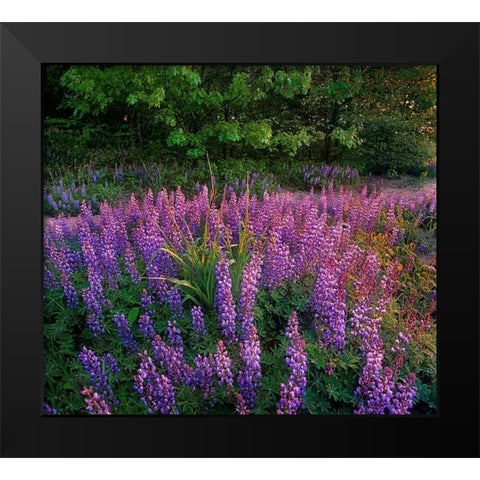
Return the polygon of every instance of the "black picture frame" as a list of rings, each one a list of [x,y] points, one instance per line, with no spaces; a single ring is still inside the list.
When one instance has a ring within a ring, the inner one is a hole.
[[[479,23],[5,23],[1,25],[1,257],[1,455],[5,457],[452,457],[479,457],[479,443],[478,209],[479,113]],[[402,417],[335,416],[163,417],[42,417],[42,283],[41,68],[44,63],[149,63],[370,64],[430,64],[438,66],[438,293],[439,406],[437,415]]]

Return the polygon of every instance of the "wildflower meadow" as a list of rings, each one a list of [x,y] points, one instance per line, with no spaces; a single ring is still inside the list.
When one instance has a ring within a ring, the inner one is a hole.
[[[84,198],[77,216],[62,214],[46,218],[44,228],[45,414],[147,415],[152,414],[211,415],[249,414],[266,415],[318,414],[389,415],[427,414],[436,412],[436,281],[435,256],[422,257],[419,240],[429,233],[434,235],[436,222],[436,194],[405,196],[383,193],[365,184],[361,190],[331,185],[299,195],[280,190],[257,197],[248,190],[240,193],[203,186],[188,199],[179,187],[173,191],[147,192],[141,199],[132,194],[129,200],[113,205],[104,200],[95,215]]]

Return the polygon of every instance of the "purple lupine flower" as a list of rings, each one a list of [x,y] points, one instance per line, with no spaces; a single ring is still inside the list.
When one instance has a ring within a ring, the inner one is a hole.
[[[380,200],[375,199],[371,204],[370,208],[366,212],[366,221],[364,227],[365,231],[370,232],[374,232],[376,222],[381,209],[381,204]]]
[[[256,389],[261,386],[260,378],[262,377],[260,361],[261,352],[260,347],[260,343],[257,332],[256,327],[252,324],[248,330],[248,337],[246,337],[243,343],[240,343],[240,355],[244,363],[244,368],[238,372],[238,382],[242,396],[246,404],[249,408],[253,408],[255,404]]]
[[[176,224],[178,229],[179,227],[183,236],[191,238],[189,230],[187,226],[186,217],[186,200],[184,195],[179,186],[178,186],[175,192],[174,197],[174,207],[173,211]]]
[[[183,341],[180,335],[180,331],[176,325],[176,318],[183,318],[183,309],[181,296],[177,288],[173,288],[168,291],[167,298],[170,309],[172,312],[172,320],[169,320],[167,324],[167,330],[169,339],[172,346],[180,352],[183,352]]]
[[[182,299],[179,290],[176,288],[171,288],[167,294],[167,298],[168,304],[172,313],[172,318],[183,318],[183,312]]]
[[[114,375],[119,373],[120,371],[117,360],[110,354],[106,354],[100,358],[100,361],[103,362],[104,367],[104,371],[109,375],[112,374]]]
[[[364,369],[363,374],[359,381],[359,387],[355,390],[354,394],[360,396],[360,405],[358,409],[354,411],[354,414],[361,415],[369,414],[384,415],[390,408],[391,401],[394,397],[394,393],[395,385],[391,369],[388,367],[381,368],[381,360],[379,357],[369,353],[367,356],[367,365]]]
[[[384,355],[383,350],[383,342],[380,337],[378,327],[381,322],[381,318],[375,316],[376,311],[371,305],[371,301],[376,290],[379,267],[379,261],[372,250],[366,257],[360,269],[359,275],[355,283],[356,292],[358,299],[351,313],[352,336],[359,336],[361,340],[360,351],[365,361],[358,387],[354,392],[360,399],[360,407],[353,413],[358,414],[383,414],[388,406],[392,395],[392,379],[388,368],[385,372],[382,365]]]
[[[140,211],[139,204],[133,192],[130,197],[129,201],[124,208],[125,220],[127,223],[132,222],[137,222],[141,217]]]
[[[320,345],[333,345],[335,349],[343,351],[346,343],[345,338],[346,294],[340,283],[339,268],[336,259],[332,257],[326,265],[322,268],[318,274],[316,283],[310,303],[315,313],[314,317],[316,322],[314,326],[318,332]]]
[[[279,227],[274,227],[270,232],[267,243],[263,272],[263,285],[270,288],[278,287],[285,280],[289,280],[291,273],[290,251],[289,246],[284,243],[281,238],[281,232]]]
[[[292,371],[288,381],[288,385],[281,383],[280,400],[277,405],[277,414],[296,414],[299,408],[305,408],[302,399],[306,394],[305,390],[307,383],[307,355],[305,351],[305,342],[302,338],[298,330],[298,322],[295,310],[288,320],[286,331],[286,336],[289,340],[289,346],[286,352],[286,362]]]
[[[157,361],[159,361],[161,366],[167,370],[167,376],[174,384],[189,385],[192,383],[192,369],[186,362],[182,351],[165,343],[157,333],[151,343],[154,351],[153,358]]]
[[[145,313],[139,316],[139,320],[138,321],[140,330],[144,337],[148,339],[152,339],[155,335],[155,331],[153,322],[150,316],[156,313],[153,307],[153,303],[152,298],[144,288],[142,292],[141,303]]]
[[[102,309],[106,302],[103,291],[102,280],[102,274],[98,257],[96,251],[97,239],[91,231],[93,223],[91,210],[86,206],[85,202],[82,202],[81,213],[79,220],[79,230],[78,235],[81,245],[84,263],[87,268],[89,287],[82,289],[82,295],[86,305],[88,313],[87,318],[87,324],[93,332],[96,337],[98,333],[104,333],[104,329],[100,325],[99,321],[102,317]]]
[[[46,292],[49,290],[55,290],[59,288],[59,284],[56,279],[54,273],[48,267],[46,261],[44,264],[44,273],[43,277],[44,281],[44,292]]]
[[[226,385],[229,390],[233,388],[233,374],[231,370],[231,365],[232,363],[229,357],[225,346],[222,340],[219,340],[217,344],[217,350],[214,356],[215,360],[215,370],[220,380],[218,385]]]
[[[79,393],[85,397],[85,401],[87,405],[85,409],[91,413],[89,414],[96,415],[111,415],[110,408],[106,401],[102,397],[102,396],[95,392],[92,386],[86,387]]]
[[[118,288],[118,279],[120,276],[120,270],[117,259],[117,230],[111,207],[105,202],[100,205],[101,228],[100,239],[100,248],[101,256],[105,270],[105,275],[109,280],[110,291]]]
[[[371,299],[377,288],[377,280],[380,268],[380,262],[373,248],[366,256],[364,261],[360,266],[357,278],[354,282],[356,298],[360,298]]]
[[[229,200],[222,204],[221,211],[223,216],[222,220],[226,230],[231,238],[232,243],[237,243],[239,239],[239,229],[241,220],[239,211],[237,203],[237,197],[234,191],[231,195]]]
[[[136,258],[132,248],[129,241],[126,246],[124,255],[125,261],[125,265],[126,269],[130,276],[131,280],[133,284],[137,284],[141,282],[141,279],[137,268],[135,264],[135,260]]]
[[[44,402],[43,407],[44,413],[50,415],[59,415],[59,414],[56,409],[50,406],[49,404],[45,403]]]
[[[98,246],[98,240],[93,233],[95,225],[91,208],[87,204],[84,199],[82,201],[80,209],[80,214],[77,225],[78,227],[78,240],[82,243],[87,240],[96,247]]]
[[[401,383],[397,387],[393,398],[389,410],[391,414],[404,415],[410,415],[410,410],[413,405],[413,399],[416,393],[417,389],[415,385],[416,377],[414,373],[410,373],[406,378],[401,380]]]
[[[235,396],[237,399],[236,412],[240,415],[246,415],[250,413],[250,409],[248,407],[246,402],[241,393],[237,392],[233,392]]]
[[[375,318],[373,308],[367,305],[366,299],[364,298],[357,303],[352,313],[353,319],[353,335],[360,335],[361,341],[360,351],[366,362],[362,371],[362,375],[359,380],[358,388],[354,392],[360,399],[360,405],[358,410],[354,411],[355,414],[383,414],[393,396],[393,382],[390,369],[384,370],[382,364],[384,356],[383,349],[383,342],[379,335],[378,326],[382,318]]]
[[[362,339],[361,351],[366,360],[357,390],[353,392],[360,397],[359,409],[353,412],[357,414],[409,414],[408,409],[412,407],[412,401],[416,391],[414,374],[409,375],[406,379],[401,379],[398,385],[395,381],[395,376],[403,361],[401,354],[395,361],[395,368],[394,372],[388,367],[382,367],[383,354],[382,341],[379,337],[379,329],[381,322],[381,317],[371,318],[375,315],[379,316],[386,313],[386,308],[397,287],[397,280],[399,273],[396,261],[389,263],[386,274],[382,277],[381,286],[381,293],[376,306],[369,309],[370,314],[361,319],[356,327]],[[408,344],[409,337],[408,327],[405,336],[401,331],[399,337],[402,343]],[[394,351],[405,352],[398,338],[395,344]],[[416,313],[415,311],[411,322],[415,323]]]
[[[215,394],[215,383],[213,375],[214,373],[214,356],[211,354],[203,358],[200,354],[194,358],[195,369],[192,375],[194,388],[197,387],[201,389],[204,395],[204,397],[208,402],[205,409],[208,409],[208,404],[212,405],[212,404],[216,403]]]
[[[314,271],[318,262],[318,253],[324,240],[327,215],[324,212],[319,218],[317,208],[310,208],[306,215],[298,242],[298,246],[294,258],[295,259],[294,272],[295,278],[302,278],[306,273]]]
[[[398,267],[399,265],[395,259],[388,264],[385,274],[382,277],[380,284],[381,293],[377,303],[376,309],[380,314],[384,315],[387,313],[386,308],[390,302],[392,297],[400,285],[398,281],[401,271]]]
[[[155,413],[165,415],[179,414],[176,404],[174,388],[171,382],[166,376],[158,374],[152,360],[145,350],[143,354],[139,354],[141,359],[141,363],[136,375],[134,375],[134,383],[133,387],[141,396],[141,400],[147,407],[149,414]]]
[[[114,316],[114,322],[118,328],[119,336],[128,352],[135,352],[138,350],[137,345],[127,320],[124,314],[120,314],[116,313]]]
[[[210,234],[210,243],[212,246],[216,238],[219,238],[221,245],[225,245],[226,230],[221,218],[220,213],[215,207],[209,209],[207,216],[207,227]]]
[[[169,255],[165,252],[160,252],[154,259],[154,260],[147,268],[147,276],[149,277],[148,284],[150,289],[159,303],[164,303],[167,299],[169,288],[165,277],[175,277],[175,273],[171,264],[171,259],[164,256]]]
[[[93,331],[95,337],[99,333],[105,333],[105,330],[100,325],[99,321],[102,317],[102,309],[106,302],[102,285],[102,279],[98,267],[96,255],[94,250],[88,239],[85,239],[82,245],[84,260],[87,266],[89,287],[83,289],[82,294],[88,311],[87,322],[89,328]]]
[[[218,261],[215,268],[217,281],[217,287],[216,302],[219,318],[220,326],[226,342],[230,343],[237,340],[235,320],[236,315],[235,310],[235,306],[231,289],[232,285],[227,258],[222,256]]]
[[[192,329],[196,334],[197,338],[201,335],[205,335],[206,333],[205,323],[204,319],[204,315],[200,306],[195,306],[191,308],[192,324]]]
[[[383,342],[380,336],[380,328],[383,314],[397,286],[398,271],[396,262],[392,262],[387,268],[386,275],[382,276],[380,296],[375,306],[367,306],[367,295],[360,299],[353,311],[354,321],[354,334],[360,336],[361,340],[360,350],[366,362],[354,394],[359,397],[359,408],[353,412],[357,414],[377,414],[382,415],[388,412],[393,413],[397,411],[403,411],[400,405],[408,404],[407,397],[402,397],[402,391],[399,395],[398,401],[394,403],[395,393],[398,389],[395,383],[394,372],[387,366],[381,366],[384,358]],[[359,289],[372,295],[372,290],[369,288],[365,290]]]
[[[141,315],[140,314],[138,322],[139,324],[139,328],[144,337],[148,339],[153,338],[155,335],[155,331],[154,326],[149,313],[146,313]]]
[[[149,295],[147,290],[143,289],[142,291],[141,304],[145,312],[145,313],[149,313],[153,315],[156,313],[153,307],[153,301],[151,295]]]
[[[183,341],[180,334],[180,330],[176,324],[176,320],[169,320],[167,324],[167,331],[169,340],[171,344],[178,352],[183,353]]]
[[[241,341],[244,341],[250,337],[250,330],[254,320],[253,306],[257,290],[257,286],[261,276],[262,258],[258,252],[254,252],[252,255],[251,261],[246,264],[243,273],[239,303],[238,313],[238,317],[241,327]]]
[[[58,206],[54,200],[52,193],[49,193],[47,197],[47,198],[49,205],[53,207],[55,209],[53,210],[58,210]]]
[[[68,258],[68,250],[65,246],[57,248],[53,241],[49,246],[49,259],[59,273],[60,278],[60,282],[63,288],[67,304],[69,307],[74,308],[78,306],[78,295],[71,279],[73,272],[71,265]]]
[[[84,346],[78,357],[82,363],[86,373],[90,375],[90,379],[93,389],[99,396],[103,400],[110,406],[118,404],[118,402],[114,397],[112,388],[109,382],[109,376],[117,374],[119,371],[118,365],[115,359],[109,354],[105,355],[100,360],[93,351],[88,349]]]
[[[388,208],[387,217],[387,221],[384,230],[385,234],[386,233],[390,232],[393,228],[397,226],[396,223],[395,208],[395,204],[392,202]]]

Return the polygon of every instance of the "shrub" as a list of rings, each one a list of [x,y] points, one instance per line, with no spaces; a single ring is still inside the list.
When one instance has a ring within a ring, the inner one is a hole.
[[[385,175],[394,177],[408,174],[418,176],[424,171],[423,165],[435,156],[435,144],[420,134],[419,129],[410,123],[405,122],[401,117],[391,116],[376,116],[365,119],[360,135],[363,144],[352,154],[358,157],[364,174]]]

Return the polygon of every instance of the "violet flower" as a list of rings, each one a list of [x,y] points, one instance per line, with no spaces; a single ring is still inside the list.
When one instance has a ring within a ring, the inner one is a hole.
[[[141,359],[141,363],[136,375],[134,375],[134,383],[133,388],[141,395],[141,400],[147,407],[149,414],[155,413],[165,415],[178,414],[178,410],[176,405],[175,394],[173,386],[169,379],[163,375],[158,374],[152,360],[145,351],[143,354],[139,354]]]
[[[85,401],[87,405],[85,409],[91,413],[89,414],[96,415],[111,415],[110,408],[106,401],[96,392],[95,393],[92,386],[86,387],[79,393],[85,397]]]
[[[239,303],[238,313],[238,317],[241,327],[241,336],[240,340],[243,341],[249,337],[251,327],[254,321],[254,316],[253,307],[257,290],[257,286],[261,276],[261,270],[262,260],[258,252],[254,252],[252,256],[251,261],[246,264],[243,273]]]
[[[204,315],[200,306],[195,306],[191,308],[192,324],[192,328],[195,333],[198,339],[200,335],[205,335],[206,333],[205,323],[204,319]]]
[[[153,357],[166,370],[168,379],[175,384],[182,385],[190,385],[192,382],[192,369],[186,362],[182,350],[166,344],[161,338],[159,334],[155,336],[151,343],[154,352]]]
[[[319,335],[319,341],[320,345],[333,345],[335,349],[341,351],[345,348],[346,342],[345,338],[346,298],[345,292],[341,285],[339,275],[340,266],[337,263],[336,259],[332,257],[326,265],[320,269],[310,303],[315,313],[315,327]]]
[[[138,348],[130,327],[126,318],[124,314],[120,314],[116,313],[114,316],[114,322],[118,328],[119,336],[123,343],[128,353],[137,352]]]
[[[297,413],[298,408],[305,408],[302,399],[306,394],[305,390],[307,383],[307,355],[305,351],[305,342],[301,337],[298,328],[297,312],[293,312],[288,321],[286,332],[286,336],[289,340],[289,346],[286,352],[286,364],[290,367],[291,373],[287,385],[281,383],[280,400],[277,405],[277,413],[293,415]]]
[[[194,358],[195,367],[192,376],[194,388],[196,387],[200,388],[203,393],[204,397],[207,402],[206,409],[208,409],[208,404],[212,405],[217,402],[214,397],[215,393],[214,368],[214,356],[211,354],[203,358],[200,354]]]
[[[253,408],[255,404],[256,389],[261,386],[260,378],[262,377],[260,361],[261,351],[257,331],[255,326],[252,324],[248,330],[248,337],[246,337],[243,343],[240,343],[240,355],[244,363],[244,368],[238,372],[238,382],[242,396],[248,408]]]
[[[214,355],[215,363],[215,371],[219,378],[219,385],[226,385],[228,394],[228,389],[233,389],[233,374],[231,370],[232,363],[229,357],[225,346],[222,340],[217,342],[216,354]]]
[[[235,319],[236,317],[235,306],[231,289],[232,285],[227,258],[221,257],[218,261],[215,268],[217,281],[217,289],[216,302],[221,330],[226,342],[230,343],[237,340]]]
[[[56,409],[50,406],[49,404],[45,403],[44,402],[43,407],[44,413],[50,415],[59,415],[59,414]]]
[[[91,383],[94,391],[98,394],[100,399],[105,401],[107,405],[112,406],[118,404],[118,401],[114,397],[112,388],[109,382],[109,376],[119,373],[118,365],[115,359],[109,354],[104,356],[99,359],[93,351],[84,347],[78,356],[87,374],[89,374]]]

